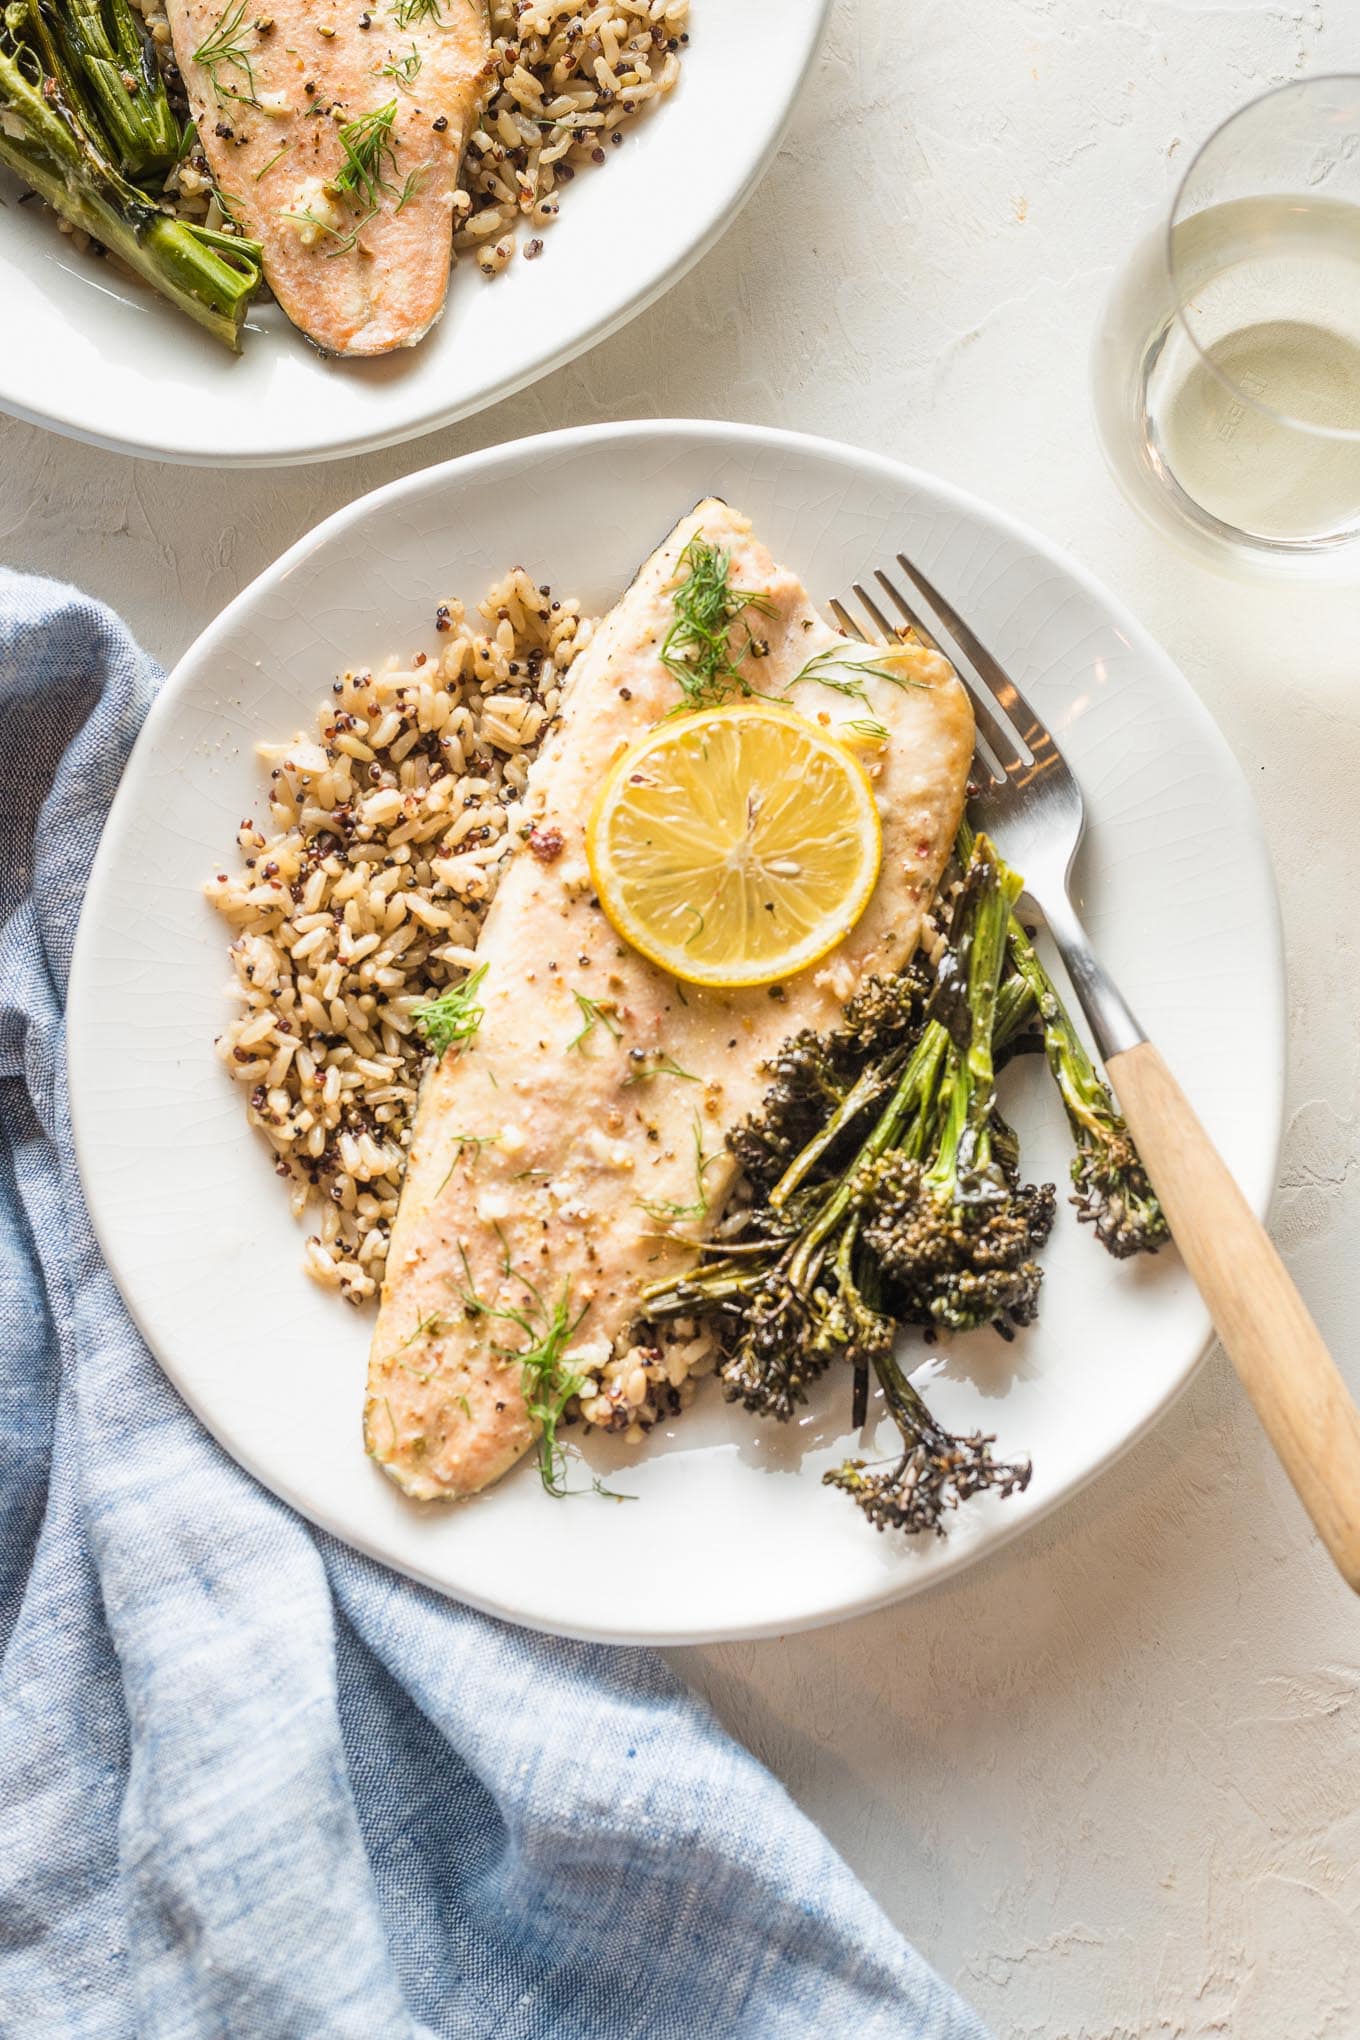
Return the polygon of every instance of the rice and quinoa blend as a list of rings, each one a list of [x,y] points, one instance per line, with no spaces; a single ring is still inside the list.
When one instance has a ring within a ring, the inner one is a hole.
[[[241,868],[215,872],[205,893],[233,930],[230,953],[241,1010],[215,1044],[223,1065],[246,1092],[248,1120],[268,1139],[295,1218],[311,1224],[303,1264],[315,1281],[359,1307],[375,1299],[382,1282],[427,1051],[412,1013],[466,976],[502,864],[530,828],[523,801],[529,765],[557,709],[568,671],[595,631],[575,600],[557,598],[518,567],[490,589],[471,616],[453,599],[437,610],[437,650],[340,675],[318,709],[316,732],[258,748],[268,775],[267,816],[246,817],[237,832]],[[599,1368],[569,1416],[635,1438],[690,1399],[696,1377],[712,1369],[711,1345],[683,1322],[652,1344],[630,1347]]]
[[[530,260],[543,252],[542,232],[557,216],[563,190],[581,170],[603,163],[647,104],[675,87],[688,34],[688,0],[489,0],[494,77],[480,123],[470,136],[454,204],[454,256],[472,256],[485,276],[501,274],[514,254],[522,225],[530,230],[522,251]],[[216,195],[206,155],[195,145],[165,180],[165,210],[231,232]],[[187,113],[162,0],[132,0],[143,16],[181,117]],[[61,227],[83,245],[89,239],[63,219]]]

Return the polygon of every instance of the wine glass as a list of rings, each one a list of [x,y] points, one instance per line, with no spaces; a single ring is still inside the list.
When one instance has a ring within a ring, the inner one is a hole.
[[[1136,505],[1162,530],[1216,564],[1360,573],[1360,77],[1341,75],[1295,81],[1245,106],[1219,126],[1188,167],[1167,220],[1142,242],[1114,285],[1095,339],[1093,370],[1098,426],[1115,475]]]

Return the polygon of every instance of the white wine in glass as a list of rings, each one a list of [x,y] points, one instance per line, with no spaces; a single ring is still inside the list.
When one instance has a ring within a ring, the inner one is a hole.
[[[1184,541],[1269,563],[1335,557],[1360,539],[1360,172],[1353,163],[1360,134],[1360,80],[1327,78],[1282,88],[1228,121],[1190,167],[1167,227],[1147,238],[1115,285],[1095,345],[1096,401],[1102,436],[1117,474],[1141,508]]]

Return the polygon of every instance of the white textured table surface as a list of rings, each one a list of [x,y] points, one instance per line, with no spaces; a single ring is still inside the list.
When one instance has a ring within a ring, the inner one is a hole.
[[[396,474],[498,439],[611,415],[725,415],[825,432],[901,454],[1032,520],[1125,595],[1201,691],[1256,787],[1284,890],[1293,996],[1291,1112],[1275,1226],[1293,1269],[1354,1386],[1360,1225],[1360,1072],[1354,903],[1360,896],[1360,594],[1245,590],[1180,561],[1143,530],[1104,475],[1088,419],[1087,340],[1109,273],[1214,121],[1259,88],[1314,70],[1360,69],[1360,10],[1338,0],[841,0],[819,71],[770,177],[726,240],[666,301],[576,366],[465,426],[382,456],[292,472],[214,477],[118,459],[0,420],[0,553],[13,564],[71,577],[115,604],[167,663],[258,569],[335,506]],[[1360,2033],[1360,1611],[1334,1580],[1220,1357],[1151,1438],[1058,1517],[952,1585],[885,1614],[808,1637],[682,1654],[683,1668],[828,1832],[902,1927],[1008,2040],[1354,2040]]]

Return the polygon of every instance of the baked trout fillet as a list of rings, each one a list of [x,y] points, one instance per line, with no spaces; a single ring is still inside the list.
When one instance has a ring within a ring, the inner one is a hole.
[[[873,671],[874,651],[850,643],[820,617],[797,578],[774,561],[736,510],[709,500],[684,519],[642,569],[573,668],[557,722],[531,771],[526,798],[534,828],[506,865],[477,948],[479,1027],[430,1070],[422,1089],[371,1354],[364,1422],[368,1453],[413,1498],[467,1497],[498,1478],[539,1439],[565,1377],[591,1378],[630,1339],[642,1284],[678,1271],[719,1214],[731,1178],[722,1135],[759,1104],[767,1082],[761,1063],[799,1028],[829,1028],[864,977],[896,971],[912,954],[961,819],[974,742],[971,704],[946,660],[915,645],[892,657],[903,684]],[[820,963],[783,986],[720,992],[678,984],[621,941],[593,896],[584,833],[594,797],[611,763],[684,699],[661,657],[687,548],[695,538],[730,554],[730,585],[760,594],[757,686],[828,729],[871,716],[889,733],[871,773],[884,851],[875,893],[850,934]],[[868,700],[844,694],[847,661]]]
[[[323,351],[336,355],[368,356],[416,344],[442,312],[451,265],[453,203],[463,151],[488,82],[491,45],[484,0],[439,0],[433,5],[361,6],[358,0],[273,0],[257,10],[242,0],[166,0],[174,47],[201,141],[225,208],[261,247],[265,276],[288,317]]]

